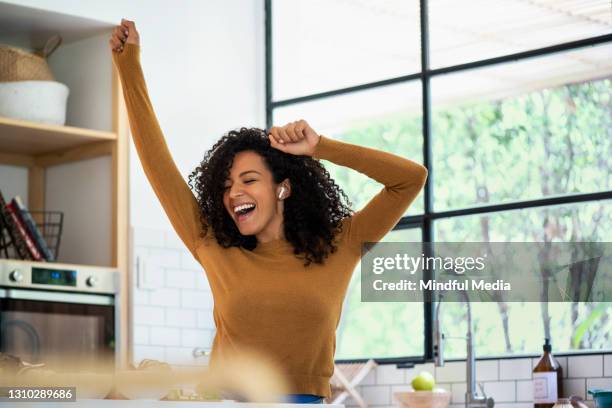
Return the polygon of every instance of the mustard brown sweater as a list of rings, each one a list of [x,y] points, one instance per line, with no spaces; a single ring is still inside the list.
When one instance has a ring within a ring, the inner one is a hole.
[[[333,373],[336,344],[335,332],[340,319],[342,305],[353,271],[360,259],[362,242],[376,242],[392,229],[421,190],[427,177],[427,170],[419,164],[392,154],[335,140],[322,136],[315,150],[314,156],[358,171],[383,184],[382,190],[370,200],[364,208],[343,220],[343,228],[337,239],[338,250],[329,256],[322,265],[314,263],[307,267],[292,252],[291,244],[283,239],[260,244],[252,251],[236,247],[224,248],[217,244],[212,232],[201,238],[200,211],[195,197],[173,161],[149,98],[140,59],[140,46],[126,43],[122,52],[112,52],[114,63],[119,72],[133,140],[145,173],[177,234],[206,272],[214,300],[213,312],[216,329],[210,363],[212,367],[235,348],[244,346],[267,355],[282,367],[291,387],[291,393],[311,394],[329,397],[331,392],[329,381]]]

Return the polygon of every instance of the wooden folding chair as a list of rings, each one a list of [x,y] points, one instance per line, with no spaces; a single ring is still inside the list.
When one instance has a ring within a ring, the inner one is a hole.
[[[361,383],[370,371],[377,366],[376,362],[372,359],[364,363],[343,363],[334,365],[334,373],[330,381],[332,392],[332,396],[327,400],[334,404],[341,404],[347,397],[351,396],[361,408],[367,408],[368,406],[361,396],[357,391],[355,387]]]

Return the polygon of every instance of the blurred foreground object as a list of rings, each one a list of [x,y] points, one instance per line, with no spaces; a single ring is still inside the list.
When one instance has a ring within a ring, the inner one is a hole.
[[[154,360],[142,360],[135,369],[113,371],[110,365],[101,364],[96,367],[88,367],[86,371],[56,371],[40,365],[23,370],[27,366],[16,357],[0,354],[0,386],[43,387],[76,387],[77,399],[91,398],[96,399],[138,399],[219,401],[223,399],[233,399],[240,402],[280,402],[289,389],[279,367],[260,354],[252,352],[236,351],[229,357],[218,359],[215,368],[174,369],[167,363]],[[67,367],[78,367],[76,363],[70,364],[69,357],[64,357]]]

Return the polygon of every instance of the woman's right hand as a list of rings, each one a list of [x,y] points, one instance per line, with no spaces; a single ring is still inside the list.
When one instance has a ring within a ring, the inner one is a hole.
[[[112,51],[118,52],[122,52],[124,44],[127,43],[138,45],[140,45],[139,35],[135,27],[135,23],[133,21],[122,19],[121,24],[115,27],[112,32],[111,36],[109,40],[109,45]]]

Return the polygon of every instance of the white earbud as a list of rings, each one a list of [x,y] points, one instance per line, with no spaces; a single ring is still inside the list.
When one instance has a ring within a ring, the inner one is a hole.
[[[285,191],[285,187],[283,186],[282,185],[278,195],[278,198],[281,199],[283,198],[283,195]]]

